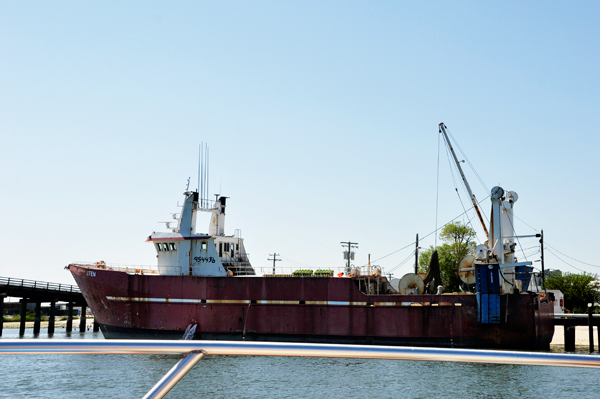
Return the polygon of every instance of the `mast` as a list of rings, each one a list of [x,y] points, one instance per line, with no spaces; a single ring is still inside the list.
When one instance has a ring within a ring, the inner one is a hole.
[[[489,234],[483,219],[480,211],[478,205],[475,195],[473,194],[469,184],[465,176],[449,139],[446,132],[444,122],[439,124],[440,129],[440,133],[443,133],[444,138],[451,152],[456,164],[462,179],[465,185],[476,212],[487,237],[489,238]]]

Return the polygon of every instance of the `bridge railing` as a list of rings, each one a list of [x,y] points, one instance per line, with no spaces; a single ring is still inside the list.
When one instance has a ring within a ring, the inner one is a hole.
[[[39,281],[5,277],[0,277],[0,285],[3,285],[15,287],[21,287],[37,289],[44,290],[51,290],[63,292],[81,293],[80,289],[76,285],[72,285]]]

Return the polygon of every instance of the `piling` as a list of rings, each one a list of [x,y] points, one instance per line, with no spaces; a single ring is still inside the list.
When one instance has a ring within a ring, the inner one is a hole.
[[[56,302],[52,301],[50,306],[49,315],[48,334],[50,335],[54,334],[55,328],[55,310]]]
[[[34,326],[33,331],[34,335],[38,335],[40,333],[41,325],[41,303],[40,301],[36,301],[35,311]]]
[[[0,338],[2,335],[3,329],[3,325],[4,319],[3,321],[4,311],[4,298],[6,294],[0,294]]]
[[[588,303],[588,317],[589,337],[589,349],[590,353],[594,353],[594,346],[593,325],[593,305],[592,303]]]
[[[99,324],[96,319],[94,315],[93,333],[94,332],[98,332],[99,330]]]
[[[85,304],[81,306],[81,312],[79,326],[79,332],[82,333],[86,331],[86,306]]]
[[[574,326],[569,326],[565,325],[564,328],[564,337],[565,351],[569,352],[575,351],[575,347],[576,327]]]
[[[27,302],[26,298],[22,298],[21,301],[21,306],[20,325],[19,336],[24,336],[25,334],[26,312],[27,314]]]
[[[71,302],[69,302],[67,306],[67,319],[66,332],[68,333],[72,332],[73,316],[73,303]]]

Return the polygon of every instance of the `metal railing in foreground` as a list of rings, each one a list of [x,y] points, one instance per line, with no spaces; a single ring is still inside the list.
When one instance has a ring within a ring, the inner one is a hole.
[[[438,348],[375,346],[328,344],[277,343],[267,342],[199,341],[184,340],[179,341],[133,340],[74,340],[8,339],[0,341],[0,355],[31,354],[180,354],[185,355],[143,398],[161,398],[205,355],[295,356],[304,357],[355,358],[403,360],[441,361],[549,366],[600,368],[600,355],[586,355],[528,352],[483,350]]]

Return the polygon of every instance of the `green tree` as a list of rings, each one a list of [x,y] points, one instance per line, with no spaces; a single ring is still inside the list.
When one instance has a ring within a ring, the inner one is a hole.
[[[439,258],[441,279],[446,292],[458,292],[461,284],[461,281],[456,272],[459,260],[469,254],[473,254],[476,246],[474,239],[476,236],[475,232],[471,227],[466,226],[459,222],[454,222],[443,227],[439,237],[445,243],[435,248],[432,246],[421,253],[419,257],[419,272],[426,272],[428,266],[433,252],[437,248]]]
[[[579,274],[565,272],[564,274],[555,273],[545,278],[545,288],[551,290],[560,290],[564,295],[564,305],[566,309],[575,313],[587,313],[587,304],[590,303],[594,304],[600,300],[600,291],[596,280],[598,275],[585,273]]]

